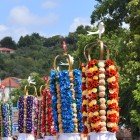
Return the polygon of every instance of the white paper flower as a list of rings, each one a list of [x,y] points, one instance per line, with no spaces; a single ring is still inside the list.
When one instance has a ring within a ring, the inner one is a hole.
[[[98,65],[99,67],[104,68],[105,66],[104,62],[99,62]]]

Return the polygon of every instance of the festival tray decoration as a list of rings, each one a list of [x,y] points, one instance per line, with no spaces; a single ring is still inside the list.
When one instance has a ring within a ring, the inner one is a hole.
[[[50,92],[49,85],[49,80],[48,78],[46,85],[44,89],[41,89],[42,99],[42,124],[41,122],[42,128],[42,132],[44,136],[55,136],[56,134],[56,132],[54,124],[53,114],[52,107],[52,96]]]
[[[19,133],[33,134],[36,138],[37,134],[38,114],[38,104],[37,91],[36,87],[32,85],[27,85],[29,86],[25,86],[24,93],[25,91],[25,95],[24,95],[20,97],[19,98],[18,105],[19,113],[18,124],[19,128],[18,126]],[[34,94],[33,95],[29,94],[29,90],[27,89],[32,87],[34,91]]]
[[[72,66],[72,58],[69,54],[65,53],[64,54],[60,56],[61,55],[56,56],[55,60],[54,61],[54,68],[55,69],[51,70],[50,79],[50,90],[52,95],[53,115],[55,122],[55,128],[56,128],[58,133],[80,133],[83,131],[82,112],[82,91],[81,87],[82,87],[81,71],[77,69],[73,69]],[[58,71],[56,62],[59,57],[63,57],[67,58],[67,64],[61,62],[62,65],[69,66],[69,69],[67,70],[59,70]]]
[[[88,61],[86,66],[82,66],[83,85],[82,90],[83,88],[83,112],[84,126],[84,130],[86,133],[88,129],[90,133],[91,132],[97,132],[95,133],[102,132],[113,132],[113,133],[117,132],[118,128],[119,116],[119,103],[118,105],[119,97],[119,76],[117,67],[114,61],[109,58],[109,51],[107,47],[103,43],[100,39],[97,43],[97,44],[90,44],[85,46],[84,53],[85,56]],[[88,48],[88,53],[89,54],[85,53],[87,48],[92,47],[90,46],[95,47],[99,42],[100,46],[100,59],[91,59],[89,52],[91,52],[91,48],[89,50]],[[104,48],[106,48],[107,55],[107,59],[103,59],[104,55]]]

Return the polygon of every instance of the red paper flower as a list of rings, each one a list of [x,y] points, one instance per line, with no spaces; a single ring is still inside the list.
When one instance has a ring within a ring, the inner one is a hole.
[[[108,95],[109,99],[118,99],[118,93],[116,92],[112,93],[114,94],[110,94]]]
[[[82,77],[86,77],[85,73],[82,72]]]
[[[115,103],[113,103],[107,106],[109,107],[107,108],[116,110],[118,107],[119,106]]]
[[[89,112],[93,112],[98,111],[99,107],[98,105],[93,105],[93,106],[88,108]]]
[[[87,107],[88,106],[84,105],[82,107],[82,112],[87,112]]]
[[[111,69],[106,72],[107,76],[111,77],[116,75],[117,71],[112,69]]]
[[[86,134],[88,134],[88,129],[84,124],[84,129],[83,133]]]
[[[90,90],[94,88],[98,87],[99,83],[97,80],[94,80],[90,81],[87,83],[88,87],[87,86],[88,90]]]
[[[100,132],[101,130],[101,125],[100,125],[96,128],[91,129],[96,132]]]
[[[82,91],[83,91],[87,89],[86,84],[82,84]]]
[[[114,61],[113,61],[109,59],[107,60],[106,61],[106,67],[108,67],[112,65],[114,65]]]
[[[94,66],[96,63],[97,65],[98,60],[94,59],[88,62],[88,68],[90,68]]]
[[[113,82],[108,84],[109,89],[113,89],[118,88],[118,83],[117,82]]]
[[[86,96],[82,96],[82,100],[87,100],[87,97]]]
[[[111,127],[113,128],[108,128],[110,132],[114,132],[113,133],[118,131],[119,129],[119,127]]]
[[[89,119],[90,124],[91,123],[95,123],[100,121],[101,120],[99,116],[94,116],[90,118]]]

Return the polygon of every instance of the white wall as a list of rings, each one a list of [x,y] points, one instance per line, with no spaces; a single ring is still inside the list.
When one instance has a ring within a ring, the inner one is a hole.
[[[5,95],[5,98],[8,99],[9,98],[10,90],[12,91],[14,88],[9,89],[9,87],[5,87],[4,91]],[[2,98],[2,94],[3,94],[1,89],[0,92],[0,101]]]

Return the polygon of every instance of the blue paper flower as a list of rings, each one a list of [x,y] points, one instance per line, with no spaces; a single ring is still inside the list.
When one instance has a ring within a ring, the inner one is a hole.
[[[81,132],[83,131],[83,127],[82,114],[82,78],[81,71],[76,69],[73,71],[74,79],[74,84],[75,96],[77,107],[77,111],[78,125],[78,131]]]
[[[58,133],[58,120],[57,105],[57,93],[56,86],[57,74],[55,70],[51,70],[50,77],[50,92],[52,95],[52,104],[53,116],[55,128]]]
[[[62,125],[64,133],[73,133],[74,131],[73,113],[72,106],[71,107],[72,103],[72,93],[70,89],[70,83],[69,72],[65,70],[64,70],[58,73],[58,80],[60,87],[61,104],[61,111],[62,115],[61,113],[62,119]]]

